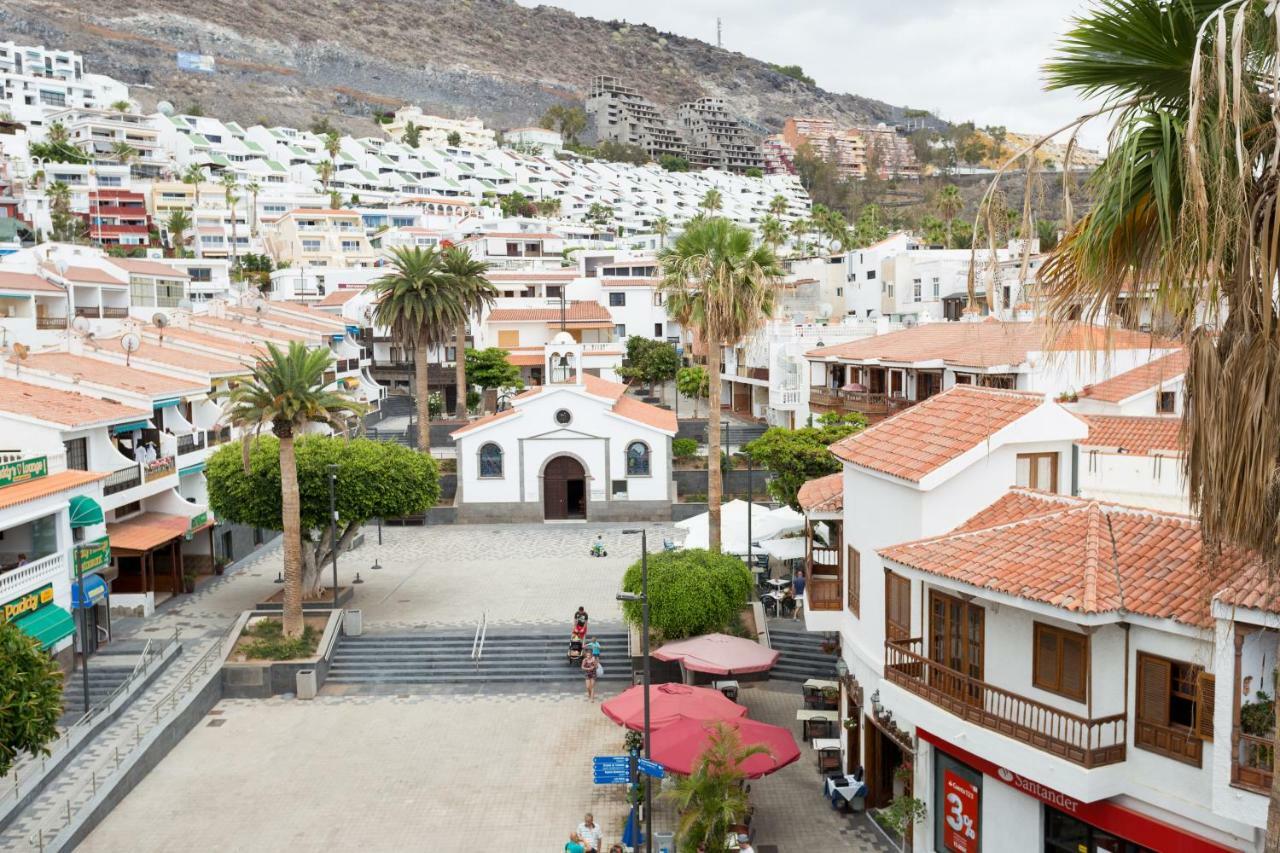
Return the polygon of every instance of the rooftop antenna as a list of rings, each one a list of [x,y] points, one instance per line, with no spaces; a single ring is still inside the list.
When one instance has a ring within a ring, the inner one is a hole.
[[[126,367],[131,366],[131,354],[139,349],[141,342],[141,337],[132,331],[123,335],[120,340],[120,344],[126,355]]]
[[[717,48],[722,48],[722,19],[717,16],[716,23],[716,30]]]

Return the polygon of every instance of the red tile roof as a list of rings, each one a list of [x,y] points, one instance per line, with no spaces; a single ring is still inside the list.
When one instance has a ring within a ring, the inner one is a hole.
[[[984,442],[997,432],[1042,405],[1045,400],[1043,394],[965,386],[954,386],[864,431],[848,437],[831,446],[832,452],[842,460],[905,480],[915,482]]]
[[[1141,393],[1170,383],[1182,377],[1185,372],[1187,364],[1187,355],[1184,349],[1154,360],[1144,365],[1122,373],[1102,382],[1087,386],[1080,392],[1079,397],[1106,402],[1119,403]]]
[[[509,408],[498,412],[489,414],[479,418],[451,432],[449,436],[454,437],[473,431],[478,428],[494,422],[517,414],[519,410],[515,408]]]
[[[635,398],[624,395],[618,398],[613,407],[613,411],[620,416],[660,430],[675,433],[678,428],[677,418],[673,411],[649,404]]]
[[[806,512],[834,513],[843,511],[843,473],[838,472],[833,474],[807,482],[799,489],[797,499],[802,509]]]
[[[558,322],[561,317],[560,308],[494,308],[486,318],[486,322]],[[611,321],[611,316],[606,308],[596,301],[569,301],[565,307],[565,319],[570,322],[593,321]]]
[[[190,528],[190,518],[186,516],[166,514],[155,512],[148,512],[119,522],[107,524],[107,531],[112,549],[144,552],[184,535]]]
[[[109,475],[105,472],[100,473],[76,470],[72,469],[57,473],[0,489],[0,509],[22,504],[104,479]]]
[[[130,273],[145,276],[161,277],[179,279],[190,279],[189,274],[165,264],[143,259],[132,259],[112,258],[110,263]]]
[[[26,416],[69,428],[147,419],[152,415],[149,410],[133,408],[111,400],[102,399],[74,392],[41,386],[9,378],[0,378],[0,411]]]
[[[75,283],[102,284],[120,286],[127,286],[129,281],[119,278],[104,270],[92,267],[74,266],[68,266],[64,278]]]
[[[1023,364],[1031,351],[1102,351],[1108,346],[1117,349],[1167,349],[1176,345],[1144,333],[1121,330],[1110,330],[1084,324],[1077,324],[1061,331],[1053,338],[1047,325],[1036,322],[1002,322],[991,320],[982,322],[939,322],[808,351],[806,357],[815,359],[826,358],[862,361],[876,360],[907,363],[937,361],[952,365],[975,367]]]
[[[1073,498],[1037,495],[1015,490],[985,512],[990,526],[976,526],[977,516],[958,531],[880,550],[886,559],[917,570],[980,588],[1042,603],[1080,614],[1135,614],[1202,627],[1212,626],[1210,600],[1214,593],[1225,587],[1240,601],[1254,601],[1258,595],[1258,559],[1240,549],[1227,549],[1208,560],[1198,524],[1190,517]]]
[[[1181,419],[1172,417],[1157,417],[1084,415],[1090,429],[1088,438],[1078,442],[1082,446],[1119,451],[1129,454],[1146,456],[1158,451],[1181,453],[1184,447],[1181,438]]]
[[[78,376],[84,381],[98,385],[120,389],[155,398],[171,397],[183,394],[199,393],[208,389],[204,383],[194,379],[182,378],[146,371],[85,356],[79,356],[63,352],[31,353],[22,363],[23,370],[30,369],[52,373],[64,379],[73,379]]]
[[[626,385],[597,377],[590,374],[583,374],[583,386],[588,394],[614,401],[610,410],[622,417],[657,429],[674,433],[679,426],[674,412],[625,395]],[[500,419],[517,413],[519,409],[515,407],[480,418],[452,432],[451,436],[461,435]],[[514,397],[515,401],[527,399],[545,390],[549,390],[554,386],[536,386]]]
[[[0,290],[13,291],[29,291],[34,292],[64,294],[65,290],[37,275],[28,273],[0,271]]]
[[[320,306],[342,306],[348,301],[361,293],[363,288],[359,289],[342,289],[329,292],[318,304]]]

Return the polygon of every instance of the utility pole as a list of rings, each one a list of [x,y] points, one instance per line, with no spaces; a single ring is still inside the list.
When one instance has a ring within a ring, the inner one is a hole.
[[[722,48],[722,19],[717,16],[716,23],[716,38],[717,48]]]

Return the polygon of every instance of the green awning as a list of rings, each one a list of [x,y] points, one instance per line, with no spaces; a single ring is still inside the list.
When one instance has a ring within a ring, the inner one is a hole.
[[[18,619],[13,623],[21,630],[41,643],[42,647],[47,649],[65,638],[73,635],[76,629],[74,619],[68,611],[56,605],[48,605]]]
[[[202,461],[192,465],[184,467],[179,470],[179,476],[186,476],[204,471],[206,467],[206,462]]]
[[[79,528],[105,523],[104,514],[100,505],[91,496],[75,495],[70,498],[69,507],[70,527]]]
[[[114,425],[111,427],[112,434],[119,435],[149,428],[149,421],[135,421],[127,423]]]

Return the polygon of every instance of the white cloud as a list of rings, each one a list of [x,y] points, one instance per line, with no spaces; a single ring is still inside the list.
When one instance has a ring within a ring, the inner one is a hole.
[[[1087,110],[1089,106],[1069,92],[1045,93],[1040,66],[1052,55],[1058,36],[1069,26],[1069,18],[1081,10],[1082,0],[880,0],[747,0],[649,0],[642,4],[620,0],[554,0],[551,4],[594,18],[627,20],[715,43],[717,16],[723,19],[723,46],[766,61],[799,65],[824,88],[930,110],[951,121],[973,120],[979,125],[1004,125],[1014,132],[1048,132]],[[1094,148],[1103,145],[1106,128],[1099,124],[1081,140]]]

